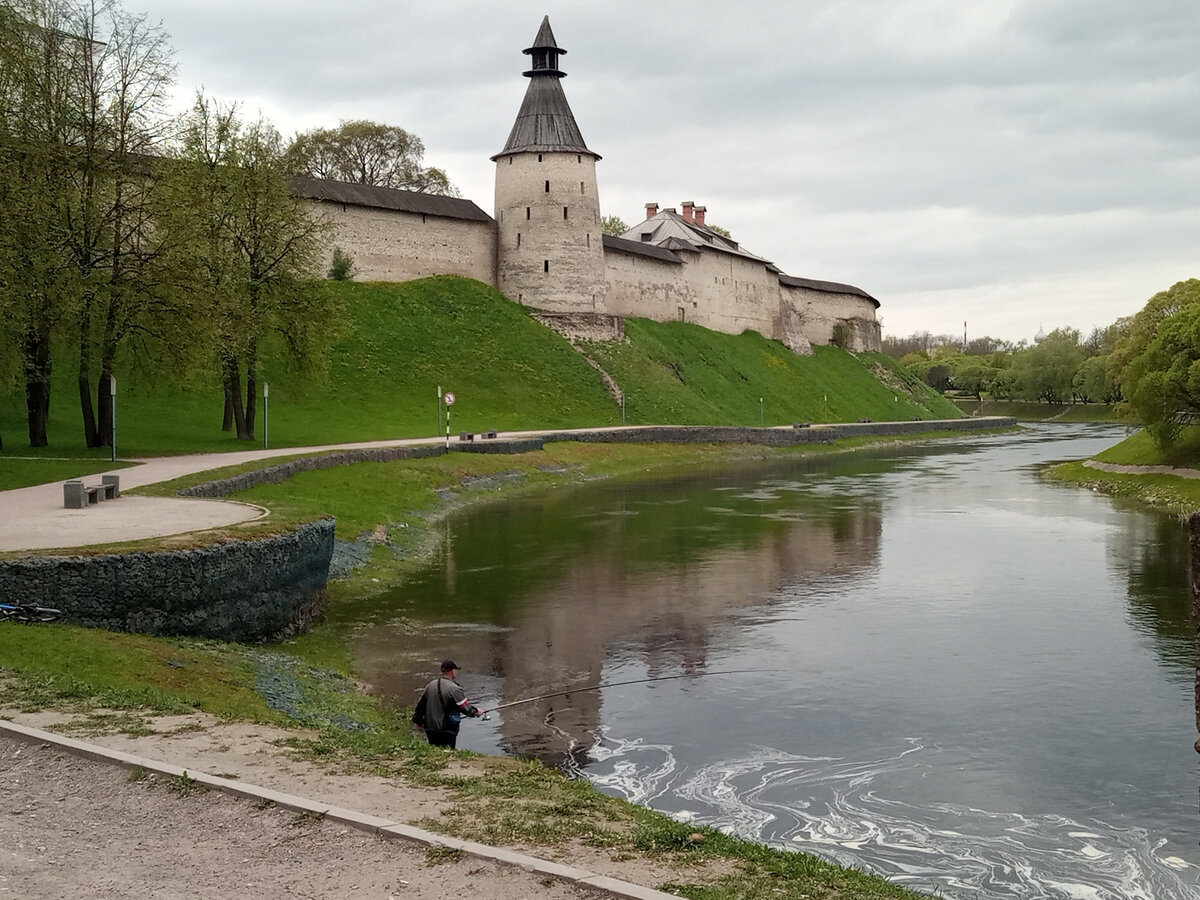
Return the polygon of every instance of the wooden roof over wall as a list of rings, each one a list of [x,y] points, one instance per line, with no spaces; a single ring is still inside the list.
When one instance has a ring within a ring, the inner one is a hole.
[[[468,221],[491,222],[492,218],[472,201],[453,197],[361,184],[319,179],[296,174],[288,180],[293,193],[307,199],[339,203],[364,207],[438,216]]]
[[[853,295],[860,296],[871,301],[877,309],[880,305],[879,301],[861,289],[854,286],[835,282],[815,280],[780,274],[779,279],[781,284],[791,287],[803,288],[818,291]]]

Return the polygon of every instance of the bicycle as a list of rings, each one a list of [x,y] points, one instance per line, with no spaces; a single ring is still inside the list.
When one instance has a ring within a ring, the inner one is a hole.
[[[28,623],[39,622],[54,622],[63,616],[63,611],[55,609],[42,607],[31,604],[16,604],[0,603],[0,621],[11,621]]]

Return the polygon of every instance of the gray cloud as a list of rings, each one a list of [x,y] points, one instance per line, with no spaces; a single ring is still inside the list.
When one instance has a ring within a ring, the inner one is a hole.
[[[965,317],[975,333],[1015,339],[1063,324],[1087,330],[1136,311],[1153,293],[1194,274],[1200,221],[1200,85],[1194,61],[1200,25],[1192,0],[993,0],[975,5],[952,0],[803,0],[734,4],[705,0],[591,4],[445,2],[298,2],[125,0],[163,22],[179,51],[181,98],[202,84],[214,95],[268,115],[284,133],[359,116],[402,125],[426,141],[428,163],[444,167],[465,194],[490,209],[493,154],[502,146],[525,89],[523,49],[548,11],[565,56],[566,90],[585,138],[598,154],[603,208],[633,224],[647,200],[673,206],[688,198],[709,206],[709,220],[728,227],[745,246],[795,274],[858,284],[879,298],[887,333],[958,332]]]

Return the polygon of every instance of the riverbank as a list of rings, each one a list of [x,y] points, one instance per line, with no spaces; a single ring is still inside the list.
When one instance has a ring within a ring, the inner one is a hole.
[[[656,448],[553,444],[536,462],[464,453],[410,467],[411,481],[400,484],[394,464],[371,464],[348,482],[345,469],[302,474],[283,486],[259,486],[281,518],[306,515],[309,503],[344,502],[347,543],[364,550],[352,577],[333,582],[331,622],[313,634],[271,650],[180,639],[160,639],[92,632],[67,626],[0,629],[0,656],[11,675],[0,684],[0,702],[11,716],[34,715],[34,709],[54,709],[69,717],[52,725],[102,741],[143,738],[161,748],[192,735],[215,743],[217,772],[231,772],[230,748],[246,746],[270,769],[294,761],[338,777],[369,774],[401,789],[435,790],[439,799],[435,829],[500,846],[528,847],[538,853],[575,855],[588,847],[622,872],[640,863],[649,867],[646,884],[672,885],[682,897],[729,898],[825,896],[846,897],[912,897],[918,895],[799,854],[777,851],[688,825],[614,799],[533,764],[430,750],[396,716],[367,697],[352,677],[344,640],[353,626],[355,599],[378,592],[422,562],[438,520],[465,504],[610,475],[658,477],[666,472],[802,451],[787,449],[699,446]],[[263,741],[223,737],[218,725],[251,722]],[[848,452],[881,442],[876,437],[827,448],[804,448],[803,453]],[[198,709],[216,716],[216,721],[174,719]],[[376,503],[385,484],[389,505]],[[684,869],[663,868],[664,859]]]
[[[1193,428],[1187,430],[1176,445],[1165,450],[1156,446],[1144,431],[1135,432],[1119,443],[1090,459],[1060,464],[1047,470],[1047,477],[1146,505],[1183,518],[1200,508],[1200,429]]]

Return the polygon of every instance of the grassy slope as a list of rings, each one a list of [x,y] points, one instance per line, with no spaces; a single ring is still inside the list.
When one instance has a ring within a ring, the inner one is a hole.
[[[260,379],[270,383],[270,441],[277,447],[428,435],[438,433],[437,387],[456,392],[450,425],[453,431],[620,425],[621,412],[596,371],[563,338],[531,319],[525,310],[483,283],[452,276],[398,284],[330,283],[331,296],[348,310],[346,329],[337,342],[328,371],[320,377],[302,377],[277,348],[264,350]],[[801,358],[751,332],[732,337],[681,323],[664,324],[640,320],[629,322],[626,344],[589,346],[591,354],[611,372],[627,396],[627,423],[759,424],[759,397],[763,397],[764,423],[957,417],[956,407],[891,367],[883,357],[857,358],[834,348],[819,348],[815,357]],[[215,383],[169,384],[127,364],[118,371],[118,452],[123,456],[244,449],[247,445],[218,430],[223,403]],[[1,458],[26,455],[106,458],[109,450],[87,451],[82,446],[71,348],[57,347],[49,449],[33,451],[25,447],[23,397],[0,396],[0,422],[6,442]],[[879,384],[867,366],[886,373],[896,389]]]

